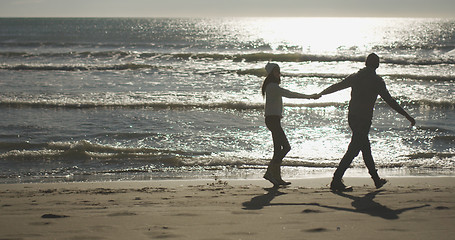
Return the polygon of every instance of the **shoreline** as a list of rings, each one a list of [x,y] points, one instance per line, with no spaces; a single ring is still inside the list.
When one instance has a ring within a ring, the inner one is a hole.
[[[389,183],[379,190],[375,189],[371,179],[366,177],[345,177],[345,184],[353,186],[354,192],[332,193],[327,186],[330,182],[328,177],[292,179],[293,184],[286,188],[273,189],[267,180],[218,179],[130,181],[95,182],[0,184],[0,237],[8,239],[222,239],[364,239],[383,239],[387,237],[394,239],[447,239],[455,233],[455,177],[388,177]]]
[[[228,167],[221,169],[181,170],[177,169],[173,170],[158,172],[135,172],[113,173],[86,174],[46,176],[32,176],[6,177],[0,178],[0,185],[5,184],[49,183],[96,182],[139,181],[143,181],[182,180],[186,181],[224,179],[227,180],[256,180],[261,179],[267,168],[266,167],[246,168]],[[455,172],[451,169],[431,169],[389,168],[379,168],[378,172],[380,176],[385,178],[396,177],[455,177]],[[282,178],[290,180],[312,178],[331,178],[336,168],[322,168],[304,167],[282,166]],[[351,167],[346,172],[345,177],[369,177],[367,169],[363,167]]]
[[[203,179],[164,179],[142,180],[97,181],[75,182],[42,182],[20,183],[6,183],[0,184],[0,192],[11,190],[25,189],[26,190],[41,190],[45,188],[60,189],[70,188],[83,189],[99,189],[103,188],[112,189],[135,189],[148,187],[157,188],[163,187],[170,188],[181,188],[200,185],[215,185],[220,183],[231,186],[254,186],[266,189],[273,187],[271,183],[263,178],[245,179],[201,178]],[[380,189],[375,189],[373,181],[370,177],[360,176],[345,176],[343,180],[345,184],[359,190],[365,189],[372,190],[386,190],[388,186],[393,188],[399,186],[407,186],[424,183],[428,185],[446,185],[455,187],[455,176],[392,176],[384,177],[389,181],[386,185]],[[325,189],[330,192],[329,185],[331,181],[331,177],[327,177],[313,176],[315,177],[297,178],[292,178],[284,179],[293,183],[287,187],[281,187],[278,189],[304,188],[307,189]]]

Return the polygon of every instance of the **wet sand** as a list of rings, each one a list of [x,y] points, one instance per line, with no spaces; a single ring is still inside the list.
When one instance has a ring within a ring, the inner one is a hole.
[[[353,186],[355,191],[346,193],[333,193],[327,188],[330,178],[293,179],[293,184],[286,188],[272,189],[266,180],[193,180],[73,183],[7,184],[0,185],[0,239],[213,239],[382,239],[452,239],[455,233],[455,177],[394,177],[380,190],[375,189],[370,178],[346,178],[345,183]]]

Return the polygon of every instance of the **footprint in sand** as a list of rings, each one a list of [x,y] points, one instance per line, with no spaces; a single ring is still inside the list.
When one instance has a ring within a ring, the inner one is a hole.
[[[113,213],[106,215],[110,217],[126,216],[132,216],[137,215],[136,213],[128,212],[116,212],[118,213]]]
[[[65,215],[48,214],[47,214],[45,214],[40,217],[42,218],[65,218],[70,217]]]
[[[305,232],[314,233],[325,232],[329,230],[325,228],[314,228],[312,229],[304,230]]]

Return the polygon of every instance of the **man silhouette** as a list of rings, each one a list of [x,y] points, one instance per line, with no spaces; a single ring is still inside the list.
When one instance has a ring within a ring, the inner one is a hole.
[[[334,191],[351,191],[352,187],[348,187],[343,184],[342,177],[354,158],[362,151],[364,161],[375,184],[376,188],[380,188],[388,181],[379,177],[375,165],[371,152],[370,142],[368,136],[372,121],[374,106],[378,95],[391,107],[396,111],[404,116],[410,121],[413,127],[415,124],[415,119],[408,114],[392,97],[386,87],[384,80],[376,74],[376,70],[379,66],[379,57],[373,53],[366,58],[366,67],[349,76],[342,81],[331,86],[322,91],[319,96],[328,94],[351,87],[351,99],[349,103],[349,108],[348,119],[349,125],[352,131],[352,138],[346,153],[341,160],[334,174],[330,187]]]

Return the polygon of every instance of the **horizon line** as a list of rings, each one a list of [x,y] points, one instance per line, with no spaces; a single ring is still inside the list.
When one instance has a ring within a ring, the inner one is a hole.
[[[65,19],[78,18],[98,18],[102,19],[102,18],[106,19],[111,18],[131,18],[136,19],[159,18],[164,18],[162,19],[171,18],[178,18],[187,19],[192,18],[197,19],[197,18],[201,19],[208,18],[374,18],[403,19],[455,19],[455,17],[451,16],[391,16],[0,16],[1,19],[10,18],[27,18],[31,19],[36,18],[34,19],[43,18],[58,18],[62,19],[67,18]]]

